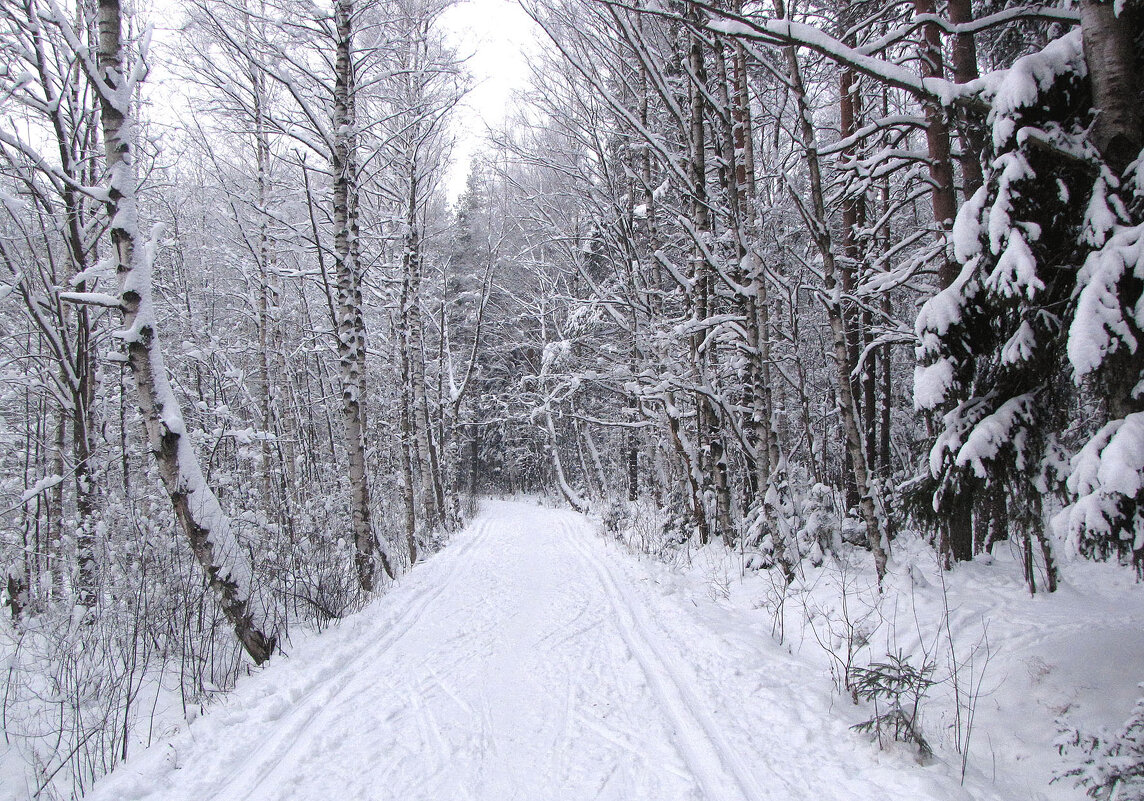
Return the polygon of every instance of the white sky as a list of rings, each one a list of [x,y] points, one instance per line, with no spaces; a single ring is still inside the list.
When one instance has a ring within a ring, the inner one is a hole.
[[[479,148],[488,126],[497,127],[505,120],[513,92],[525,88],[528,76],[527,52],[537,39],[536,26],[514,0],[464,0],[448,11],[442,20],[447,36],[462,56],[470,56],[467,66],[473,78],[474,85],[455,119],[457,145],[446,184],[449,197],[452,201],[463,191],[471,157]]]

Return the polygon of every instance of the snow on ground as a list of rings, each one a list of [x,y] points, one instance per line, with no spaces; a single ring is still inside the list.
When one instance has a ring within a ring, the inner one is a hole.
[[[371,607],[297,647],[288,658],[278,658],[178,734],[131,758],[87,795],[96,801],[244,801],[248,799],[625,799],[784,799],[912,799],[992,799],[1006,797],[976,778],[959,787],[956,766],[940,759],[920,766],[906,750],[883,751],[847,728],[863,714],[833,693],[819,663],[776,643],[763,610],[732,600],[732,592],[711,592],[710,580],[676,573],[656,561],[639,559],[596,535],[595,526],[579,515],[521,503],[489,503],[480,517],[442,552],[421,564]]]
[[[701,586],[715,603],[705,606],[708,630],[725,628],[728,640],[736,628],[762,635],[773,630],[802,665],[805,693],[816,693],[842,672],[838,660],[846,660],[849,640],[851,664],[861,667],[901,652],[915,667],[930,661],[934,682],[920,706],[921,729],[945,769],[959,775],[967,741],[965,788],[973,795],[1052,801],[1085,797],[1072,778],[1052,779],[1084,758],[1077,748],[1058,750],[1073,729],[1088,735],[1119,731],[1144,691],[1138,683],[1144,680],[1144,584],[1136,582],[1131,569],[1060,553],[1061,585],[1057,593],[1028,594],[1015,544],[999,541],[989,554],[947,572],[940,570],[934,549],[915,534],[904,532],[896,541],[884,592],[878,595],[870,554],[854,549],[815,568],[804,562],[793,584],[783,592],[772,573],[742,569],[749,557],[716,544],[671,554],[670,565],[646,564],[660,584],[686,596]],[[625,532],[623,539],[633,547],[654,550],[655,513],[643,507],[644,522]],[[853,705],[847,693],[836,693],[833,714],[857,722],[873,716],[869,704]]]

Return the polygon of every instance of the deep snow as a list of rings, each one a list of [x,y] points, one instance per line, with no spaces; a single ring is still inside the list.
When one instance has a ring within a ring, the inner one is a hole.
[[[586,517],[523,503],[491,502],[472,525],[363,612],[302,643],[286,658],[277,659],[172,738],[138,753],[86,796],[97,801],[241,801],[245,799],[590,799],[848,799],[989,799],[1005,797],[983,781],[957,782],[957,766],[939,758],[923,767],[904,749],[885,751],[848,728],[862,713],[834,694],[818,662],[776,644],[758,611],[735,604],[653,561],[638,559],[600,537]]]

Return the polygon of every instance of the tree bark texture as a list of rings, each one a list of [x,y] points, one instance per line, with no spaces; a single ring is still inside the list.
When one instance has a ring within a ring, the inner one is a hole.
[[[941,237],[951,228],[957,209],[952,167],[949,129],[943,109],[935,102],[927,99],[924,103],[930,176],[932,184],[931,196],[934,219]],[[921,26],[922,38],[919,48],[922,78],[941,78],[944,74],[940,29],[935,23],[926,23]],[[939,269],[939,280],[943,287],[949,286],[957,276],[960,268],[951,258],[947,248],[943,248],[943,254]],[[933,0],[914,0],[914,10],[917,15],[932,15],[936,13]]]
[[[1097,0],[1082,0],[1080,6],[1083,47],[1091,81],[1094,106],[1097,113],[1093,135],[1097,148],[1114,169],[1121,172],[1139,155],[1144,137],[1144,110],[1141,106],[1141,89],[1135,67],[1134,38],[1138,29],[1129,20],[1116,16],[1114,3]],[[1126,10],[1122,16],[1132,13]]]
[[[963,195],[968,200],[984,182],[982,164],[985,147],[984,127],[981,122],[973,118],[963,107],[957,111],[962,148],[960,162],[962,169]],[[969,83],[979,77],[976,41],[974,33],[959,33],[954,35],[951,56],[954,81],[959,84]],[[962,24],[972,22],[972,0],[948,0],[948,11],[951,23]]]
[[[354,11],[352,0],[336,0],[334,7],[336,49],[333,124],[334,145],[332,154],[334,247],[337,305],[337,342],[342,384],[342,410],[351,497],[351,528],[355,549],[355,562],[360,587],[367,592],[374,590],[379,566],[392,578],[393,571],[385,554],[380,550],[372,527],[370,491],[366,454],[366,416],[365,407],[366,333],[362,307],[360,264],[356,258],[357,150],[354,65],[352,60]]]
[[[213,492],[207,485],[186,433],[185,426],[170,386],[162,358],[151,298],[152,246],[137,242],[136,174],[131,113],[131,86],[125,77],[122,59],[121,12],[119,0],[98,0],[98,79],[106,165],[109,173],[108,204],[111,237],[123,313],[123,329],[119,334],[126,344],[128,363],[134,375],[138,405],[144,420],[149,446],[157,460],[159,473],[184,532],[241,644],[256,663],[264,662],[275,648],[275,636],[265,633],[264,611],[253,593],[251,568]]]

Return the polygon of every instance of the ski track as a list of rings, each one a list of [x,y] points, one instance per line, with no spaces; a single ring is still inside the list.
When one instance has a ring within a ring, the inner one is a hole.
[[[322,727],[334,703],[353,687],[363,668],[379,658],[391,644],[415,626],[432,604],[452,585],[464,564],[461,560],[466,552],[474,548],[487,532],[488,520],[479,523],[472,537],[458,547],[453,559],[458,562],[438,588],[419,598],[415,596],[412,603],[402,612],[386,635],[329,679],[327,684],[305,696],[303,705],[290,719],[259,744],[246,759],[247,766],[213,795],[215,801],[248,800],[278,770],[285,765],[300,743],[299,737],[304,731]]]
[[[828,692],[828,680],[778,647],[739,613],[721,607],[656,564],[639,561],[601,540],[582,516],[518,503],[489,503],[481,516],[446,549],[420,564],[366,611],[303,643],[291,658],[280,659],[238,687],[232,696],[168,741],[138,754],[88,794],[95,801],[382,801],[608,799],[615,801],[830,801],[993,799],[958,787],[947,765],[920,767],[902,753],[883,754],[849,730]]]
[[[751,801],[771,797],[757,783],[736,753],[725,741],[689,688],[682,672],[656,643],[639,606],[623,588],[605,562],[583,545],[574,526],[565,523],[562,527],[569,539],[596,574],[610,603],[616,612],[621,636],[647,676],[658,702],[672,720],[677,745],[707,797],[723,799],[742,798]]]

